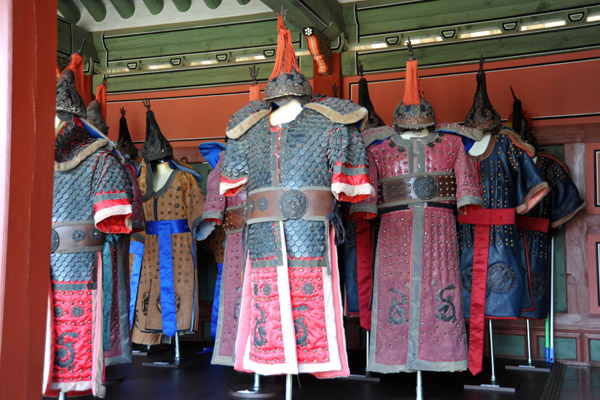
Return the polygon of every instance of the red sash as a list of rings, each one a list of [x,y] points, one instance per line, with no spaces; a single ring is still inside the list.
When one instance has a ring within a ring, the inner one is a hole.
[[[535,217],[520,215],[516,215],[516,224],[517,228],[522,230],[533,231],[548,232],[550,223],[550,219],[546,218]]]
[[[472,275],[469,342],[469,371],[474,375],[481,373],[482,365],[484,334],[485,304],[489,246],[489,234],[491,225],[506,225],[515,224],[515,208],[505,209],[481,209],[458,215],[458,222],[475,225],[475,231],[473,255],[473,266]]]

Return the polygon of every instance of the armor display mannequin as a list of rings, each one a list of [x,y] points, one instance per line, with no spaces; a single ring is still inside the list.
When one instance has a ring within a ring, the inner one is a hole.
[[[359,201],[374,193],[368,181],[366,156],[362,138],[356,126],[368,115],[366,110],[348,101],[335,98],[320,98],[310,101],[312,90],[308,81],[298,70],[289,32],[280,15],[278,23],[278,50],[276,66],[265,90],[265,99],[270,102],[254,101],[234,114],[229,123],[227,133],[229,140],[223,163],[220,192],[228,197],[247,185],[248,192],[247,239],[248,249],[236,346],[235,369],[267,375],[309,373],[322,377],[347,376],[349,372],[345,348],[339,280],[333,230],[330,219],[335,200]]]
[[[550,253],[550,230],[556,230],[568,222],[580,211],[586,207],[587,203],[581,198],[575,185],[569,176],[569,167],[551,153],[536,150],[534,161],[543,178],[550,186],[550,192],[538,204],[524,215],[517,215],[516,224],[524,238],[524,249],[527,263],[528,297],[524,303],[522,317],[537,319],[547,318],[549,306],[550,278],[549,280],[551,254]],[[528,143],[537,148],[537,143],[523,112],[521,102],[513,93],[513,112],[512,125],[514,130]]]
[[[218,317],[214,348],[211,363],[216,364],[234,366],[233,358],[241,304],[244,259],[243,254],[243,230],[245,218],[247,194],[245,189],[240,190],[233,196],[224,196],[219,193],[219,189],[224,153],[220,153],[220,157],[208,157],[207,152],[212,150],[208,148],[209,143],[205,143],[200,146],[202,153],[214,169],[208,176],[206,200],[202,217],[204,221],[209,221],[223,226],[226,235],[220,287],[219,292]]]
[[[434,131],[435,121],[433,108],[421,94],[417,76],[417,64],[409,44],[409,55],[404,100],[395,108],[392,127],[373,128],[363,133],[369,157],[371,183],[378,188],[378,196],[353,206],[352,212],[367,218],[380,217],[380,225],[376,249],[372,320],[368,370],[381,373],[412,372],[425,370],[442,371],[459,371],[467,368],[467,352],[460,294],[460,282],[455,211],[466,212],[481,207],[482,203],[473,162],[467,157],[460,136],[447,133],[453,130]],[[455,127],[457,133],[474,134],[472,132]]]
[[[172,159],[172,148],[161,132],[148,102],[144,102],[147,108],[146,129],[146,139],[142,151],[143,160],[140,167],[139,183],[142,195],[146,227],[143,250],[140,244],[132,244],[133,261],[131,287],[132,302],[135,295],[135,316],[133,320],[132,342],[149,345],[159,343],[159,332],[171,338],[178,332],[194,332],[197,328],[198,316],[197,278],[195,248],[195,235],[200,224],[204,198],[197,181],[198,174],[190,168]]]
[[[535,167],[531,158],[535,149],[522,141],[512,130],[501,128],[499,115],[492,106],[488,97],[482,58],[477,76],[477,88],[472,108],[467,114],[464,126],[484,130],[484,137],[468,151],[475,162],[484,203],[484,208],[459,217],[458,236],[464,317],[470,318],[469,349],[469,369],[474,375],[480,372],[483,352],[484,314],[486,318],[515,318],[520,315],[525,289],[526,267],[515,222],[515,215],[527,212],[548,193],[548,186]]]
[[[103,397],[105,393],[104,380],[103,327],[105,320],[102,307],[104,294],[103,265],[104,261],[101,253],[105,245],[105,234],[131,233],[132,227],[131,183],[108,141],[91,137],[80,121],[85,115],[83,101],[76,90],[74,74],[71,70],[65,70],[57,85],[57,116],[62,121],[55,140],[55,166],[52,228],[51,281],[51,298],[50,307],[53,317],[48,321],[47,346],[44,372],[44,390],[59,390],[63,392],[91,390],[93,395]]]

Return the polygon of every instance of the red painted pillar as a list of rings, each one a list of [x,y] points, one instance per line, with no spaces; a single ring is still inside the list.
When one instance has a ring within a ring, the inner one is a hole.
[[[41,399],[44,340],[47,300],[49,284],[50,235],[53,177],[54,142],[55,74],[57,35],[57,0],[8,0],[0,2],[0,102],[0,211],[0,399]]]
[[[337,97],[344,98],[342,88],[341,59],[340,53],[331,53],[331,67],[328,75],[320,75],[318,72],[318,65],[313,61],[313,93],[316,94],[318,93],[322,95],[333,96],[333,87],[334,83],[338,87]]]

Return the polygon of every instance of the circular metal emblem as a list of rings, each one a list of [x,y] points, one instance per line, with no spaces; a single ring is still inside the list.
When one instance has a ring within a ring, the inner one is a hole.
[[[531,273],[531,280],[532,294],[534,299],[538,300],[542,298],[546,294],[548,285],[547,279],[544,275],[537,273]]]
[[[466,268],[461,271],[461,280],[462,286],[466,291],[471,292],[472,284],[472,269],[470,268]]]
[[[261,211],[265,211],[268,205],[268,202],[266,198],[265,197],[261,197],[258,202],[258,207],[260,210]]]
[[[298,190],[289,190],[282,195],[279,201],[279,208],[282,214],[285,218],[292,219],[297,219],[302,217],[305,213],[308,207],[308,199],[306,195],[302,192]]]
[[[82,229],[78,229],[73,232],[72,237],[75,242],[79,242],[83,240],[85,238],[85,234]]]
[[[488,275],[488,284],[491,290],[497,293],[507,293],[511,291],[516,285],[516,274],[513,267],[506,264],[498,263],[493,265],[489,268]]]
[[[51,252],[53,252],[58,248],[59,244],[59,236],[56,230],[52,229],[51,248]]]
[[[434,177],[430,176],[419,176],[414,182],[414,192],[420,199],[427,200],[435,197],[439,191],[439,185],[437,181]]]
[[[101,237],[101,233],[98,229],[94,228],[90,231],[90,235],[92,239],[99,239]]]

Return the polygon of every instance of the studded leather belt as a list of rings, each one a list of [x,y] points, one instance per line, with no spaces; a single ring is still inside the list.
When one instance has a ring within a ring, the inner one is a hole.
[[[301,219],[309,220],[324,221],[332,210],[334,197],[329,188],[325,190],[320,190],[316,188],[305,188],[299,190],[284,188],[268,188],[268,190],[259,189],[249,193],[248,198],[248,215],[246,223],[251,224],[261,222],[279,221],[291,219]]]
[[[61,222],[52,225],[52,253],[69,253],[84,252],[102,250],[105,240],[105,234],[96,229],[93,221],[74,221],[72,222]]]
[[[414,174],[409,174],[391,178],[387,178],[380,179],[378,187],[379,193],[379,200],[378,209],[421,202],[452,201],[456,201],[456,186],[455,177],[453,172],[432,172],[434,173]]]
[[[233,206],[226,208],[225,213],[225,220],[223,226],[224,231],[227,233],[232,233],[235,231],[240,231],[243,227],[245,220],[245,205],[241,205],[237,206]]]

